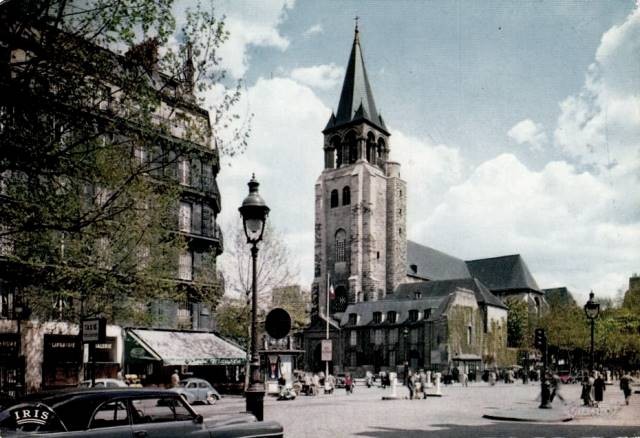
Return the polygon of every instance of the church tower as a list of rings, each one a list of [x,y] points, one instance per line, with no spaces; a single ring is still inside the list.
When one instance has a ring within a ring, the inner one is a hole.
[[[391,293],[406,276],[406,184],[400,177],[400,165],[389,160],[389,131],[376,107],[365,67],[357,24],[337,112],[332,114],[324,130],[324,168],[315,185],[315,230],[313,299],[315,312],[326,315],[327,278],[334,287],[335,297],[330,303],[330,315],[337,319],[350,303],[379,300]]]

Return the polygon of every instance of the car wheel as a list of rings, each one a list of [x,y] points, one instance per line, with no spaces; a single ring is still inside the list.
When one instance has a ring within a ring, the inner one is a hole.
[[[217,398],[215,395],[211,394],[207,396],[206,403],[209,405],[213,405],[217,402]]]

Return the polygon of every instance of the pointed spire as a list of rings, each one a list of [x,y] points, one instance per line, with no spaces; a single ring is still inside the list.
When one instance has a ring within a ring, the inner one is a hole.
[[[337,112],[335,115],[335,120],[331,119],[326,129],[332,124],[334,127],[351,122],[357,119],[361,120],[365,120],[386,132],[386,128],[382,126],[366,71],[359,35],[358,16],[356,18],[353,43],[346,71]]]

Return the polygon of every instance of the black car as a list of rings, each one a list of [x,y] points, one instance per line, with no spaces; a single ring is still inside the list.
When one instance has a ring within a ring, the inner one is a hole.
[[[118,388],[114,389],[86,389],[36,394],[28,397],[20,403],[0,412],[0,437],[34,436],[45,434],[52,437],[62,437],[163,438],[188,436],[193,437],[283,437],[283,428],[279,423],[272,421],[257,422],[255,416],[248,414],[234,414],[205,419],[194,411],[182,396],[174,392],[163,390]]]

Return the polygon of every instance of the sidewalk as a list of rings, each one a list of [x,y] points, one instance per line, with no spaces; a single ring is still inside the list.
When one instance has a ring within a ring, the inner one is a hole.
[[[598,407],[585,407],[574,401],[565,404],[555,403],[552,409],[539,409],[539,401],[517,402],[514,406],[507,408],[496,408],[484,410],[483,417],[489,419],[503,421],[537,422],[554,423],[572,421],[577,424],[628,426],[640,426],[640,396],[632,395],[629,405],[625,405],[622,395],[614,392],[605,401],[600,403]]]

